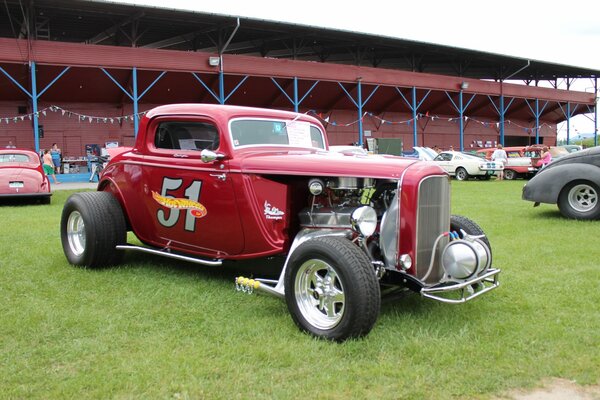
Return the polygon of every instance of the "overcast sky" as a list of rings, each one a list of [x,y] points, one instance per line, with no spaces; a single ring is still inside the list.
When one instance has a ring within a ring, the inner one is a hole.
[[[230,0],[210,1],[194,0],[117,0],[119,2],[198,11],[279,21],[361,32],[447,45],[600,70],[600,1],[516,0],[489,1],[441,0],[385,1],[381,0],[355,1],[323,0],[280,1],[266,0]],[[578,82],[579,90],[591,90],[593,83],[586,79]]]

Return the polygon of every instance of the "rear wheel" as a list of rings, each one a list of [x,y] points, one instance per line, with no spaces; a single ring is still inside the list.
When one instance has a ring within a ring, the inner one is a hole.
[[[64,206],[61,219],[61,239],[64,252],[68,260],[72,264],[92,268],[118,264],[122,258],[122,251],[117,251],[115,247],[126,242],[126,222],[120,204],[112,194],[107,192],[84,192],[71,195],[67,200]]]
[[[285,295],[288,308],[294,321],[300,329],[317,337],[331,340],[342,341],[349,338],[363,336],[370,332],[378,317],[381,299],[379,284],[372,266],[365,253],[358,247],[347,239],[336,237],[322,237],[307,241],[297,248],[290,259],[285,276]]]
[[[504,178],[508,180],[514,180],[517,178],[517,174],[514,170],[506,169],[504,171]]]
[[[561,213],[567,218],[580,219],[596,219],[600,218],[599,188],[593,183],[585,181],[579,181],[568,184],[561,192],[558,199],[558,206]]]
[[[457,180],[462,181],[467,180],[469,177],[469,175],[465,168],[461,167],[458,167],[455,172],[455,176]]]

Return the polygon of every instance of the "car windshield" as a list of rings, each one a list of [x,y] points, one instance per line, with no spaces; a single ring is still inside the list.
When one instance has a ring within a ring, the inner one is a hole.
[[[262,119],[237,119],[230,122],[230,130],[232,138],[232,142],[236,148],[247,146],[280,146],[303,147],[325,149],[325,144],[324,135],[318,127],[307,122],[301,121],[293,121]]]
[[[25,154],[6,153],[8,154],[0,154],[0,163],[28,163],[33,161]]]

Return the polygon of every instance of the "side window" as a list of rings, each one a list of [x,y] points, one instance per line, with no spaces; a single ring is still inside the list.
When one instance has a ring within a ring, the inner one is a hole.
[[[161,122],[157,128],[154,143],[155,147],[159,149],[196,150],[200,151],[204,149],[215,150],[219,147],[219,132],[213,124],[206,122],[181,122]]]

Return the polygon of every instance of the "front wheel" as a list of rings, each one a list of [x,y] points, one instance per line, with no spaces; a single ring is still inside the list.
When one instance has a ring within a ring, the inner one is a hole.
[[[321,237],[304,242],[296,249],[290,259],[285,276],[285,297],[288,308],[294,321],[300,329],[320,338],[339,341],[368,334],[377,320],[380,308],[381,298],[379,284],[372,266],[365,253],[358,247],[347,239],[336,237]]]
[[[118,264],[122,257],[122,251],[118,251],[115,247],[126,242],[126,223],[120,204],[112,194],[107,192],[84,192],[71,195],[64,204],[61,220],[61,236],[62,246],[66,257],[71,264],[92,268]]]
[[[462,181],[467,180],[469,176],[469,175],[465,168],[461,167],[458,167],[455,172],[455,176],[457,180]]]
[[[600,218],[600,204],[598,198],[600,191],[597,185],[590,182],[581,181],[568,184],[561,192],[558,199],[558,206],[562,215],[568,218],[579,219],[596,219]]]

